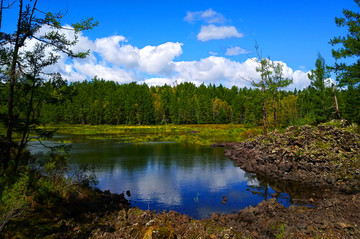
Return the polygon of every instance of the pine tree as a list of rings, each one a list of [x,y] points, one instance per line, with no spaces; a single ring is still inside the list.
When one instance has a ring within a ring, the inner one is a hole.
[[[312,117],[314,122],[311,122],[317,124],[326,121],[330,116],[331,103],[331,99],[329,99],[331,92],[330,88],[326,86],[326,81],[330,76],[329,70],[327,69],[324,58],[318,52],[318,57],[315,63],[316,68],[309,73],[308,77],[311,81],[309,88],[312,97],[311,101],[313,113]]]
[[[344,17],[335,18],[335,22],[338,27],[346,27],[349,33],[345,36],[338,36],[329,41],[332,46],[339,46],[339,48],[331,50],[333,57],[337,60],[333,69],[337,75],[337,79],[341,86],[346,85],[355,85],[360,82],[360,58],[359,60],[360,52],[360,13],[344,9],[343,12]],[[344,59],[348,59],[353,58],[356,60],[352,63],[344,62],[338,62],[339,60]],[[355,2],[360,8],[360,0],[355,0]]]
[[[268,82],[267,82],[269,90],[273,92],[273,106],[274,128],[276,128],[277,124],[277,116],[276,111],[277,113],[276,98],[278,89],[281,88],[285,87],[293,83],[293,79],[284,77],[283,69],[283,65],[280,63],[271,62],[273,63],[271,64],[273,71],[273,76],[272,74],[269,78],[268,76]]]

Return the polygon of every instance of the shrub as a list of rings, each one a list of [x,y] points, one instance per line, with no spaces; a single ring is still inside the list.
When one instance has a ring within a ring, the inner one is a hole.
[[[27,172],[20,176],[17,182],[10,186],[5,187],[3,191],[1,196],[0,213],[0,232],[4,228],[7,223],[12,219],[23,216],[24,214],[31,204],[32,200],[29,190],[30,178]]]

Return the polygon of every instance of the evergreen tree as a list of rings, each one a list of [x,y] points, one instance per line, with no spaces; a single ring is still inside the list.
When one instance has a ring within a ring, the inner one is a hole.
[[[326,86],[326,80],[328,80],[330,76],[329,70],[327,70],[324,58],[323,58],[319,52],[315,65],[316,68],[309,73],[308,76],[311,81],[309,88],[311,95],[311,104],[313,105],[312,110],[312,122],[317,124],[325,121],[329,119],[330,115],[331,104],[331,100],[329,97],[331,93],[330,88]]]
[[[211,91],[205,84],[201,84],[196,90],[197,98],[196,112],[197,122],[199,124],[209,123],[212,122],[212,104]]]
[[[338,36],[329,41],[332,46],[339,46],[339,48],[332,50],[332,55],[337,61],[332,69],[334,70],[341,86],[346,85],[357,85],[360,81],[360,58],[359,60],[360,52],[360,14],[346,9],[344,9],[343,12],[344,17],[335,17],[335,22],[338,27],[346,27],[349,33],[345,36]],[[353,63],[344,62],[338,63],[338,60],[352,58],[355,60]],[[356,4],[360,7],[360,0],[354,0]]]
[[[292,84],[293,80],[289,78],[284,78],[283,67],[283,65],[279,63],[272,62],[271,66],[272,66],[273,71],[273,75],[272,75],[268,78],[268,82],[267,82],[269,90],[273,92],[273,109],[274,125],[275,129],[277,125],[277,113],[276,115],[277,109],[276,99],[277,93],[279,88],[282,88]]]
[[[265,103],[266,99],[265,95],[267,86],[272,73],[271,68],[270,59],[266,58],[262,58],[262,54],[260,54],[258,45],[256,42],[255,47],[258,57],[257,61],[259,65],[256,69],[256,71],[260,73],[260,79],[256,81],[254,80],[252,81],[252,85],[256,87],[260,87],[261,88],[262,96],[262,101],[263,125],[263,129],[265,136],[267,133],[267,121]]]
[[[343,90],[341,93],[342,97],[341,97],[344,102],[342,106],[343,110],[342,109],[342,114],[344,118],[356,123],[360,124],[360,104],[359,106],[360,98],[360,88],[358,87],[354,87],[353,85],[349,85],[347,89],[348,90]]]

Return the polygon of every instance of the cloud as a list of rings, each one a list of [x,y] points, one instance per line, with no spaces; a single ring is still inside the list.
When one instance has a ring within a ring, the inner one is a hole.
[[[184,19],[186,22],[193,23],[197,21],[202,21],[210,24],[211,23],[223,23],[227,21],[223,15],[215,11],[210,8],[204,11],[196,11],[194,12],[188,11],[187,14]]]
[[[95,47],[91,51],[96,52],[101,55],[103,59],[116,65],[124,65],[127,67],[133,67],[137,65],[138,59],[138,49],[128,45],[121,45],[120,42],[126,42],[126,38],[122,36],[117,35],[113,36],[97,39],[94,44]]]
[[[158,46],[146,46],[142,49],[129,45],[121,45],[121,42],[125,41],[125,38],[121,36],[114,36],[98,39],[95,42],[95,47],[94,51],[98,53],[107,61],[114,65],[122,66],[128,68],[137,69],[146,72],[150,74],[161,74],[167,73],[171,71],[172,60],[176,57],[182,54],[182,43],[177,43],[169,42],[162,44]]]
[[[111,47],[116,48],[116,44],[120,42],[126,42],[126,38],[122,36],[112,36],[107,38],[103,38],[93,41],[89,39],[81,33],[78,34],[78,43],[70,48],[75,52],[86,52],[90,50],[89,55],[84,59],[71,59],[67,57],[65,53],[59,52],[54,52],[61,57],[56,64],[49,66],[44,69],[44,73],[59,72],[63,78],[69,81],[82,81],[97,76],[104,79],[114,81],[121,83],[126,83],[138,80],[134,73],[119,66],[119,59],[112,55]],[[75,40],[74,30],[73,32],[71,26],[64,26],[65,29],[57,31],[61,34],[65,35],[68,40]],[[34,38],[26,42],[26,46],[24,50],[30,50],[35,45],[36,41]],[[38,33],[38,36],[50,31],[54,30],[47,26],[43,26]],[[129,57],[129,53],[123,51],[121,56]],[[98,53],[102,56],[100,60],[96,57],[94,53]],[[46,52],[49,54],[52,50],[51,48],[47,48]],[[131,60],[127,60],[128,63]]]
[[[75,72],[82,75],[84,78],[82,79],[90,78],[88,77],[93,78],[97,76],[104,79],[121,83],[128,83],[136,80],[134,73],[126,71],[126,70],[115,67],[109,67],[104,64],[92,63],[82,63],[78,61],[77,61],[72,65]],[[75,79],[73,78],[75,77],[70,74],[68,78],[71,79]]]
[[[200,32],[197,36],[197,39],[204,42],[206,41],[218,39],[223,39],[235,37],[243,37],[243,34],[238,32],[234,26],[217,26],[213,24],[218,24],[222,25],[228,21],[223,15],[217,12],[210,8],[204,11],[193,11],[195,12],[188,11],[184,19],[186,22],[193,23],[199,21],[203,22],[210,25],[202,26]]]
[[[215,56],[219,54],[216,52],[210,51],[209,54]]]
[[[175,81],[174,79],[166,78],[155,77],[155,78],[146,79],[146,80],[138,82],[141,84],[144,83],[150,86],[161,86],[166,84],[167,85],[172,85],[176,82]]]
[[[197,39],[204,42],[206,41],[223,39],[235,37],[239,38],[243,37],[243,34],[238,32],[236,28],[233,26],[218,26],[220,27],[211,24],[211,25],[206,26],[202,26],[200,32],[197,36]]]
[[[243,63],[238,62],[222,57],[211,56],[197,61],[177,62],[175,70],[179,73],[176,75],[178,82],[190,81],[199,84],[203,83],[208,84],[217,84],[217,85],[221,83],[229,88],[235,85],[242,87],[246,86],[250,86],[249,82],[243,80],[243,78],[254,77],[258,74],[255,69],[256,67],[256,63],[249,60]]]
[[[128,43],[126,37],[117,35],[91,40],[81,34],[78,37],[79,41],[78,45],[73,48],[76,50],[86,51],[90,48],[90,55],[85,59],[71,59],[61,52],[58,63],[45,69],[48,72],[59,72],[63,77],[69,81],[81,81],[97,77],[122,83],[126,83],[135,81],[139,83],[145,83],[153,86],[166,84],[171,85],[176,83],[189,82],[199,85],[203,83],[219,85],[220,83],[229,88],[233,86],[244,87],[251,87],[250,81],[259,79],[259,73],[255,71],[258,64],[255,59],[247,59],[245,62],[235,61],[225,57],[221,57],[213,55],[199,60],[189,61],[178,61],[177,59],[183,52],[182,48],[183,44],[176,42],[168,42],[158,45],[139,48]],[[289,67],[283,62],[279,61],[283,66],[284,76],[293,78],[294,83],[286,89],[301,89],[309,85],[310,81],[307,76],[307,72],[299,70],[295,71]],[[31,40],[26,43],[26,47],[29,51],[35,43]],[[232,47],[233,54],[244,51],[239,47]],[[63,34],[70,34],[68,31]]]
[[[235,47],[231,47],[227,49],[225,55],[228,56],[236,56],[238,55],[251,53],[251,51],[246,50],[237,46]]]
[[[113,54],[124,54],[127,50],[132,57],[126,56],[122,56],[120,61],[117,56],[106,57],[105,53],[96,48],[97,53],[104,58],[89,61],[83,60],[76,60],[70,63],[63,61],[60,72],[71,81],[80,80],[97,76],[106,80],[112,80],[121,83],[126,83],[135,81],[141,84],[146,82],[149,86],[172,85],[184,82],[191,82],[197,85],[204,83],[219,85],[220,83],[229,88],[233,86],[244,87],[251,87],[251,80],[258,80],[260,76],[256,69],[258,65],[256,58],[247,60],[242,62],[231,60],[225,57],[211,56],[199,60],[191,61],[177,61],[174,59],[182,53],[181,44],[168,42],[157,46],[147,46],[141,49],[130,45],[119,46],[118,50],[114,50]],[[284,76],[292,78],[295,82],[286,89],[301,89],[310,84],[307,73],[299,70],[294,71],[283,62],[277,61],[283,65]],[[133,54],[137,55],[134,58]],[[128,61],[123,59],[129,59]]]
[[[140,57],[139,61],[139,65],[140,69],[150,74],[163,73],[169,74],[172,70],[173,64],[172,60],[176,57],[182,54],[182,43],[167,42],[167,43],[157,46],[147,46],[140,50],[139,53]]]
[[[166,81],[169,86],[171,81],[179,83],[184,82],[192,82],[197,85],[204,83],[205,85],[212,84],[219,85],[220,83],[224,86],[230,88],[234,85],[240,87],[251,87],[251,80],[260,80],[260,74],[256,71],[256,67],[258,67],[258,63],[256,62],[256,58],[252,59],[248,59],[244,62],[234,61],[224,57],[211,56],[197,61],[188,61],[174,62],[175,66],[174,70],[175,72],[172,78],[167,78]],[[294,83],[286,89],[295,89],[293,88],[301,89],[307,86],[310,82],[307,76],[307,73],[300,71],[294,71],[283,62],[278,62],[283,65],[284,75],[286,77],[293,78]],[[155,83],[153,80],[152,85]],[[161,84],[161,81],[157,82]]]

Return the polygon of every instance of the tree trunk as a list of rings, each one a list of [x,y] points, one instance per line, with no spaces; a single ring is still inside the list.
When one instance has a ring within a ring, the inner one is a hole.
[[[10,71],[9,88],[8,109],[7,130],[7,138],[6,136],[7,146],[6,157],[4,160],[4,170],[8,169],[8,164],[10,161],[12,144],[13,122],[14,121],[13,116],[13,112],[14,92],[16,80],[16,68],[18,57],[19,50],[20,46],[20,32],[22,21],[22,16],[23,2],[24,1],[20,0],[19,7],[19,16],[17,26],[17,30],[15,44],[12,59]]]
[[[335,113],[335,117],[336,119],[340,119],[341,118],[339,110],[337,96],[336,97],[336,92],[334,84],[332,84],[332,89],[334,96],[334,103]]]
[[[267,130],[266,119],[266,115],[265,100],[265,90],[264,79],[262,79],[262,106],[263,116],[263,120],[264,134],[267,135]]]
[[[276,111],[277,111],[276,106],[276,90],[274,90],[273,101],[274,120],[274,128],[278,127],[277,126],[277,124]]]
[[[33,110],[33,101],[34,97],[36,80],[35,79],[35,75],[33,78],[33,84],[31,88],[31,93],[29,101],[29,104],[27,108],[26,120],[24,128],[23,133],[18,149],[15,159],[15,167],[14,171],[16,171],[18,169],[21,153],[27,143],[28,133],[29,133],[29,129],[31,114]]]

